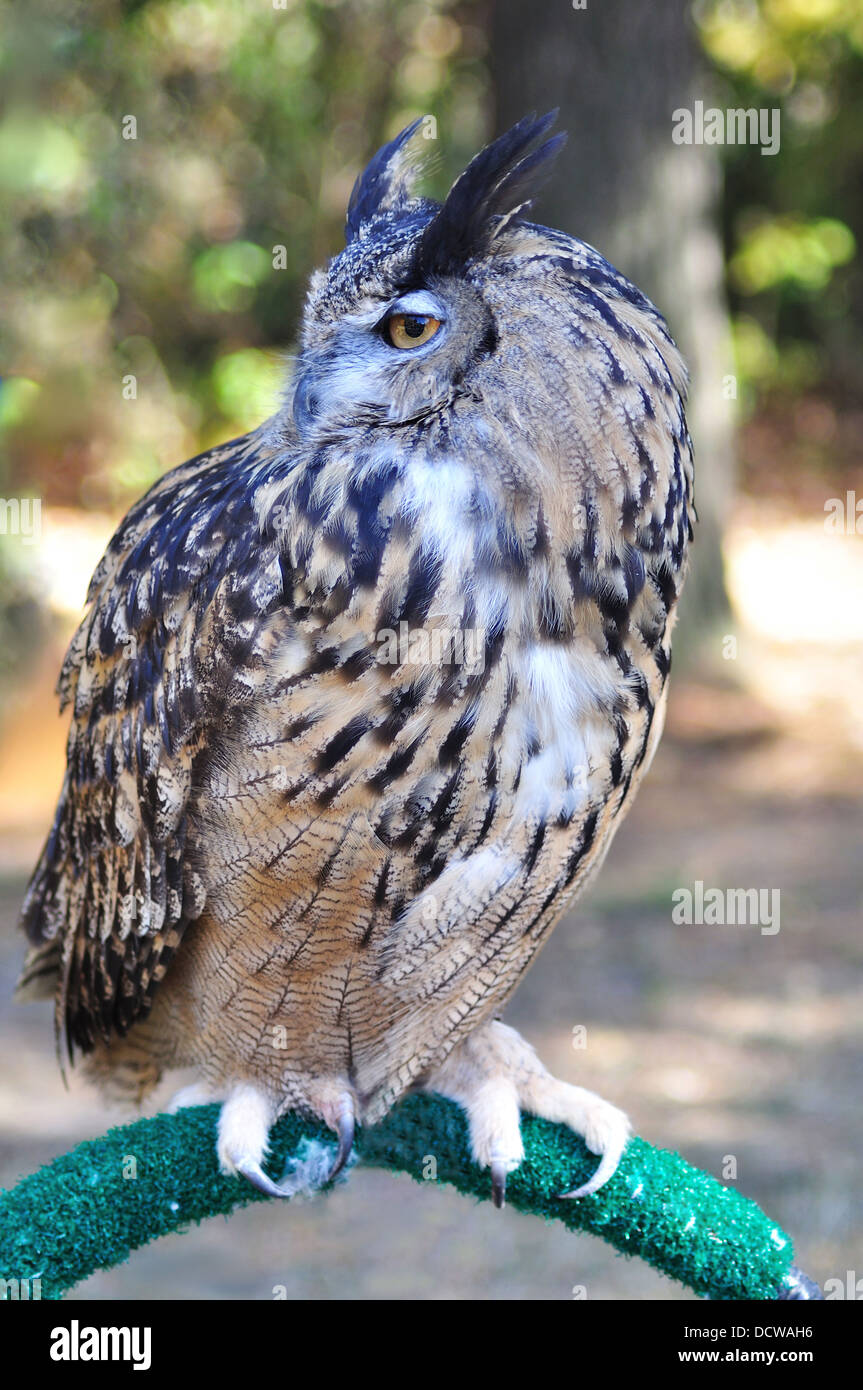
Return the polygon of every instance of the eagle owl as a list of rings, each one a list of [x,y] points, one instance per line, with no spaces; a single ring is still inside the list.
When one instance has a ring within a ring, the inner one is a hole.
[[[296,1175],[277,1184],[263,1170],[270,1126],[289,1107],[317,1114],[338,1136],[327,1182],[349,1157],[356,1122],[375,1123],[410,1088],[436,1089],[465,1108],[474,1160],[488,1169],[496,1203],[521,1156],[520,1111],[569,1124],[600,1158],[594,1176],[571,1196],[594,1192],[614,1171],[629,1133],[625,1115],[591,1092],[555,1079],[499,1012],[558,919],[598,868],[660,737],[670,659],[670,628],[692,532],[692,460],[684,410],[686,372],[659,312],[589,245],[526,219],[533,195],[563,137],[548,135],[553,116],[524,119],[474,158],[441,205],[415,194],[417,122],[379,152],[356,183],[347,211],[346,248],[310,280],[298,358],[283,407],[258,429],[168,472],[126,516],[98,566],[58,684],[62,703],[72,707],[67,769],[53,826],[26,896],[22,919],[31,941],[21,992],[55,994],[57,1036],[106,1091],[140,1099],[169,1068],[194,1066],[200,1081],[177,1101],[220,1099],[220,1166],[276,1196],[295,1191]]]

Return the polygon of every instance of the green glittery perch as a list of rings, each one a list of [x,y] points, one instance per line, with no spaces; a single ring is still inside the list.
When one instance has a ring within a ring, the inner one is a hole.
[[[218,1106],[209,1104],[111,1129],[104,1137],[82,1143],[0,1195],[0,1279],[41,1279],[42,1298],[57,1298],[98,1269],[122,1264],[133,1250],[165,1234],[264,1198],[240,1178],[227,1178],[219,1173],[214,1149]],[[595,1195],[566,1201],[555,1195],[587,1180],[598,1161],[568,1128],[525,1115],[522,1124],[526,1159],[508,1181],[507,1200],[512,1207],[600,1237],[626,1255],[634,1255],[698,1293],[716,1299],[775,1299],[794,1282],[791,1240],[756,1204],[673,1154],[632,1138],[614,1177]],[[428,1156],[436,1159],[436,1182],[453,1184],[463,1195],[489,1199],[490,1177],[470,1160],[465,1119],[458,1106],[437,1096],[414,1095],[404,1099],[380,1124],[358,1131],[355,1148],[361,1162],[406,1173],[430,1185]],[[305,1140],[331,1143],[331,1132],[304,1117],[288,1113],[273,1127],[269,1169],[276,1177]]]

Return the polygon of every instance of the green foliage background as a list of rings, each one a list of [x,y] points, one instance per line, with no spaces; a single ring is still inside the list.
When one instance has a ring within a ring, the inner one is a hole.
[[[749,148],[725,147],[724,239],[739,366],[744,381],[746,414],[752,415],[760,406],[817,390],[830,410],[859,410],[863,385],[863,358],[860,351],[863,322],[863,283],[857,249],[863,217],[863,3],[858,0],[706,0],[694,8],[705,53],[715,70],[714,104],[721,107],[767,107],[781,112],[781,147],[776,156],[758,156]],[[859,452],[859,417],[846,444]],[[829,440],[835,459],[839,442],[834,431]]]
[[[446,134],[447,159],[466,157],[485,134],[484,35],[444,3],[394,3],[390,0],[278,0],[193,0],[55,5],[38,0],[27,9],[7,4],[0,70],[5,98],[0,131],[0,203],[7,292],[0,351],[8,373],[0,400],[6,447],[0,484],[13,490],[28,482],[49,501],[111,507],[127,502],[172,462],[258,422],[275,402],[284,349],[291,346],[307,273],[339,247],[345,202],[357,169],[388,133],[416,115],[433,110]],[[134,407],[122,387],[130,374],[137,379]],[[285,248],[274,270],[274,247]]]

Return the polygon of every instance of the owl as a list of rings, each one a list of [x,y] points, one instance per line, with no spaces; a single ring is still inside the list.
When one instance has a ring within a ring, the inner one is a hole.
[[[296,365],[280,410],[254,431],[173,469],[126,515],[98,567],[57,687],[71,714],[67,768],[53,826],[26,895],[22,919],[31,944],[19,988],[24,995],[54,994],[58,1046],[110,1095],[140,1100],[170,1068],[193,1067],[198,1078],[175,1102],[221,1101],[217,1146],[220,1167],[274,1196],[289,1196],[309,1174],[273,1179],[263,1170],[271,1125],[294,1107],[321,1118],[335,1135],[321,1183],[332,1181],[352,1152],[355,1123],[374,1124],[410,1089],[430,1088],[464,1107],[474,1161],[488,1170],[495,1204],[522,1158],[521,1112],[569,1125],[599,1158],[592,1178],[565,1196],[587,1196],[613,1175],[629,1133],[626,1116],[594,1093],[553,1077],[500,1012],[556,923],[597,871],[655,749],[663,721],[672,622],[692,533],[692,455],[685,417],[686,370],[658,310],[592,247],[526,217],[561,142],[551,116],[526,118],[475,156],[440,205],[416,194],[418,121],[378,152],[356,183],[347,209],[346,248],[310,280]]]

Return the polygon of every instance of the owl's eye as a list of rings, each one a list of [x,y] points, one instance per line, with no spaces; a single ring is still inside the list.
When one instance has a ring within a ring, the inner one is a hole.
[[[384,329],[387,340],[395,347],[401,349],[410,349],[418,347],[427,342],[437,333],[441,326],[441,320],[428,314],[403,312],[390,314],[385,322]]]

